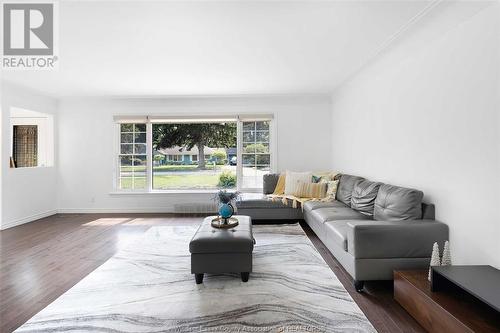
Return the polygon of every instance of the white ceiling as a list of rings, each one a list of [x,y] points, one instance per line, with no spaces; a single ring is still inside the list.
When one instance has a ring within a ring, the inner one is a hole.
[[[2,73],[6,80],[55,96],[153,96],[277,94],[307,94],[330,93],[335,87],[358,69],[410,21],[429,6],[432,1],[256,1],[252,2],[226,1],[149,2],[144,1],[74,2],[62,1],[60,5],[60,62],[58,71],[10,71]]]

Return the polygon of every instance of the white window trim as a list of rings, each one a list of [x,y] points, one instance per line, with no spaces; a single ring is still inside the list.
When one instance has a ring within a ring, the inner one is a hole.
[[[113,116],[114,135],[113,150],[114,154],[113,158],[114,162],[113,190],[109,193],[113,195],[130,194],[154,194],[189,193],[216,193],[219,189],[209,189],[205,190],[193,189],[185,189],[163,190],[153,189],[153,175],[152,142],[152,127],[154,123],[175,122],[190,122],[197,121],[201,122],[214,121],[235,121],[237,124],[237,166],[236,170],[237,180],[236,190],[248,192],[261,192],[263,188],[243,188],[242,185],[242,127],[244,121],[270,121],[269,145],[270,149],[270,173],[275,173],[277,169],[277,118],[275,114],[245,114],[234,116],[235,115],[196,116],[175,116],[171,117],[159,116]],[[120,189],[120,154],[121,132],[120,123],[146,123],[146,152],[147,156],[146,169],[146,189]]]

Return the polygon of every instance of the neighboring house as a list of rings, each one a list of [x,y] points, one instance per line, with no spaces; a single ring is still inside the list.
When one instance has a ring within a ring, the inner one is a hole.
[[[185,147],[174,147],[170,148],[165,148],[154,151],[154,155],[161,154],[165,156],[164,162],[160,162],[160,164],[168,164],[172,163],[179,164],[193,164],[198,162],[198,148],[194,147],[188,151]],[[217,150],[216,148],[205,147],[204,149],[205,161],[211,161],[213,152]]]

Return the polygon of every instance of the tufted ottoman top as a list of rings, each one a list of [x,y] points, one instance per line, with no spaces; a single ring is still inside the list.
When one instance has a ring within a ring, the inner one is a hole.
[[[251,253],[253,250],[254,242],[251,219],[249,216],[240,215],[232,216],[238,219],[239,223],[236,227],[229,229],[219,229],[211,227],[211,221],[217,216],[212,216],[205,218],[203,222],[193,237],[189,245],[190,253]]]

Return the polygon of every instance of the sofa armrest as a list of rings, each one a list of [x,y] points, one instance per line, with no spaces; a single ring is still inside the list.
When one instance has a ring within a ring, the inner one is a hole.
[[[362,259],[371,258],[423,258],[431,256],[432,248],[434,242],[438,242],[441,249],[445,240],[448,240],[448,225],[434,220],[408,220],[406,221],[348,221],[347,226],[348,252],[356,258]]]

